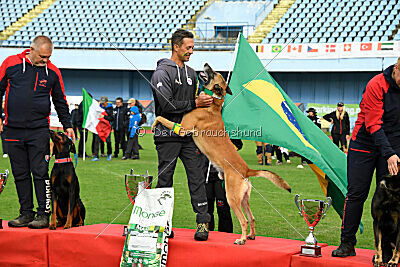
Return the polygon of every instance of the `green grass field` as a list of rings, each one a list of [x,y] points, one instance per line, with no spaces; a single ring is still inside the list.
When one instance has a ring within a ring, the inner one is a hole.
[[[127,224],[132,209],[131,205],[126,208],[130,202],[125,191],[124,176],[133,168],[136,174],[145,174],[146,170],[155,177],[157,176],[157,157],[152,135],[148,134],[138,140],[145,150],[140,150],[140,160],[129,160],[113,159],[109,163],[104,157],[97,162],[91,162],[89,157],[86,161],[78,160],[77,172],[81,188],[81,197],[86,207],[86,224],[108,223],[112,221],[116,224]],[[250,202],[251,207],[256,220],[256,234],[262,236],[277,237],[304,240],[257,192],[261,193],[287,220],[305,236],[308,234],[307,226],[303,219],[298,215],[298,211],[294,203],[294,194],[300,194],[302,198],[325,199],[317,179],[311,169],[307,166],[303,169],[296,169],[301,158],[291,158],[292,164],[285,164],[281,166],[269,166],[268,169],[277,173],[285,179],[292,187],[292,194],[278,188],[265,178],[251,178],[251,182],[256,190],[252,190],[252,196]],[[195,228],[195,215],[191,208],[186,176],[182,163],[178,161],[174,177],[175,199],[173,222],[173,227],[184,228]],[[340,218],[332,208],[324,219],[317,225],[315,234],[319,242],[337,246],[340,239]],[[6,187],[0,198],[0,218],[7,220],[14,219],[18,214],[19,206],[14,181],[11,175]],[[376,184],[372,184],[370,195],[366,203],[363,216],[364,234],[358,234],[358,247],[373,249],[372,219],[370,213],[371,200]],[[257,164],[255,153],[255,142],[245,141],[240,154],[252,169],[266,169]],[[0,158],[0,170],[11,169],[9,159]],[[235,233],[241,233],[238,221],[232,212]],[[90,133],[87,144],[90,150],[91,138]],[[50,166],[50,171],[54,162],[52,158]],[[88,154],[92,154],[89,149]]]

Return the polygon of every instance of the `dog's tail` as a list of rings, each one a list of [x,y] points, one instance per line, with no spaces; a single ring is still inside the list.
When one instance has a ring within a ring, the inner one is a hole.
[[[270,171],[264,170],[257,170],[249,169],[249,171],[247,173],[247,177],[263,177],[268,179],[273,183],[279,187],[288,191],[291,192],[291,188],[287,182],[285,180],[275,173]]]

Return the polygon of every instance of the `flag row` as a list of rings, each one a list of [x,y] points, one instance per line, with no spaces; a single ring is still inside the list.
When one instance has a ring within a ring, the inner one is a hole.
[[[384,42],[360,42],[338,43],[320,43],[292,44],[294,43],[286,44],[251,44],[251,46],[257,54],[260,59],[285,58],[310,59],[323,58],[353,58],[376,57],[399,57],[400,53],[400,42],[396,41],[388,41]]]

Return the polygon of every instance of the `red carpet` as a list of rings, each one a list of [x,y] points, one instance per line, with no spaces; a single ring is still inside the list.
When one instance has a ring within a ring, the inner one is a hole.
[[[47,229],[39,230],[34,230],[26,228],[8,228],[3,221],[4,229],[0,230],[0,266],[119,266],[120,259],[125,238],[122,235],[123,225],[111,225],[96,239],[95,237],[107,226],[104,224],[92,225],[66,230],[60,229],[53,231]],[[322,249],[323,257],[317,259],[298,256],[303,241],[264,237],[258,237],[253,241],[249,240],[244,247],[232,244],[239,235],[215,232],[211,232],[207,242],[198,242],[193,240],[194,230],[188,229],[174,229],[175,237],[169,241],[168,267],[181,266],[188,266],[192,267],[201,266],[274,266],[278,267],[293,266],[300,267],[311,266],[315,267],[324,266],[371,266],[372,250],[357,250],[357,256],[343,259],[331,258],[330,254],[334,247],[326,247]]]

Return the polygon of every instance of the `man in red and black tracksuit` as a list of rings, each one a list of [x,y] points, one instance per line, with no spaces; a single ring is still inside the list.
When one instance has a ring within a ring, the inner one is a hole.
[[[60,71],[49,60],[53,47],[51,40],[45,36],[38,36],[33,40],[31,48],[20,54],[8,57],[2,64],[0,68],[0,102],[5,93],[5,104],[4,111],[5,115],[4,124],[6,131],[6,141],[8,146],[10,161],[15,182],[20,205],[20,216],[9,222],[9,227],[17,227],[44,228],[48,226],[51,202],[50,183],[48,174],[49,146],[49,131],[50,97],[51,96],[60,121],[69,136],[75,138],[71,123],[71,119],[65,95],[63,82]],[[33,193],[31,173],[32,173],[38,205],[36,218],[33,209]],[[0,128],[4,125],[1,119]]]
[[[360,105],[360,112],[353,131],[349,147],[347,161],[348,190],[344,210],[341,234],[341,243],[338,249],[332,251],[332,256],[337,257],[353,256],[356,254],[354,248],[356,241],[356,233],[360,223],[363,210],[363,205],[368,196],[371,182],[374,171],[376,169],[376,184],[378,184],[386,174],[396,175],[398,171],[397,165],[399,161],[400,150],[400,57],[396,64],[389,67],[382,73],[371,79],[363,93]]]

